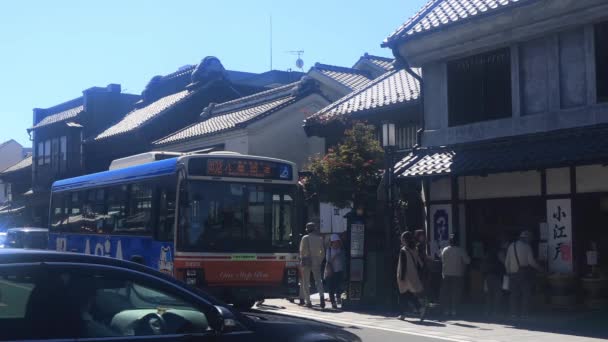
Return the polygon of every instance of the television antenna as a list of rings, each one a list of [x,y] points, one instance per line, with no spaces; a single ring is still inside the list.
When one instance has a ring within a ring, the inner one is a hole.
[[[295,50],[291,51],[288,51],[286,52],[292,55],[297,55],[298,57],[295,63],[297,68],[301,71],[303,71],[304,63],[304,62],[301,57],[303,55],[304,51],[302,50]]]

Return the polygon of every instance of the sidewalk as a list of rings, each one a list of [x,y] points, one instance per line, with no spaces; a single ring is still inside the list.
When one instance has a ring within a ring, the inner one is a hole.
[[[361,311],[337,311],[330,309],[323,310],[318,306],[319,302],[313,300],[314,308],[310,309],[293,304],[285,300],[266,300],[263,306],[256,308],[260,310],[322,321],[332,323],[391,331],[398,331],[408,333],[413,335],[431,337],[456,342],[484,342],[567,341],[600,341],[608,338],[608,313],[578,312],[554,312],[534,317],[527,321],[515,321],[491,322],[483,318],[481,314],[470,313],[454,319],[444,320],[431,312],[423,323],[413,316],[403,321],[397,320],[397,313]]]

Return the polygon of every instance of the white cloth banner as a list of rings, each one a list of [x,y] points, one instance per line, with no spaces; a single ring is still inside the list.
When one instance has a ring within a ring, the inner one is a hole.
[[[352,210],[349,208],[338,208],[334,206],[330,203],[320,203],[320,232],[325,234],[330,233],[342,233],[346,231],[347,227],[347,218],[344,216]]]
[[[547,257],[549,264],[549,271],[561,273],[573,273],[572,246],[572,223],[571,216],[572,212],[570,199],[556,199],[554,200],[547,200],[547,212],[548,234],[548,246]]]

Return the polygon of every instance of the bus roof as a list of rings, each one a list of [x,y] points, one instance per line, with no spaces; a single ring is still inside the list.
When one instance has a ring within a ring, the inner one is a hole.
[[[110,185],[123,183],[135,179],[144,179],[166,175],[170,175],[177,172],[178,158],[171,158],[162,160],[125,168],[91,174],[57,181],[52,184],[52,192],[57,192]]]

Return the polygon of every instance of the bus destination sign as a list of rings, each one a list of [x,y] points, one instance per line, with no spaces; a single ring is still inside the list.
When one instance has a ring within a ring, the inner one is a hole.
[[[270,161],[238,158],[202,158],[200,159],[191,159],[189,162],[189,174],[193,176],[231,177],[264,179],[279,180],[291,180],[293,177],[293,172],[292,165],[284,163]]]

